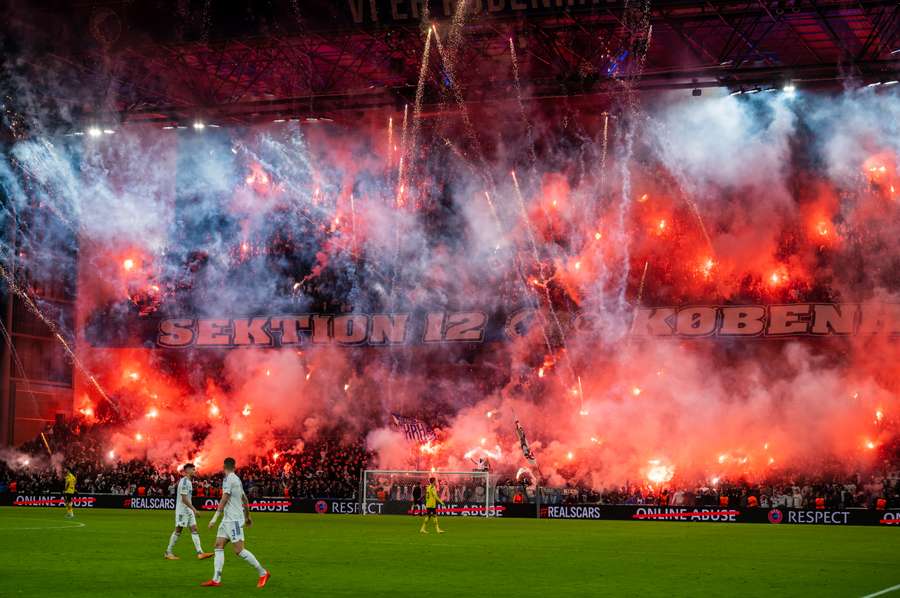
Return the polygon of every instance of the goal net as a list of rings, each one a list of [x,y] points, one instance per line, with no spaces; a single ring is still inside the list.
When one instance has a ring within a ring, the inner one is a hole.
[[[424,514],[425,490],[431,477],[435,477],[439,497],[444,501],[444,505],[438,505],[438,514],[488,517],[496,515],[490,473],[483,471],[453,472],[438,471],[366,470],[362,472],[360,494],[362,498],[361,513],[369,513],[367,505],[374,503],[397,505],[406,510],[397,512],[406,512],[412,514]]]

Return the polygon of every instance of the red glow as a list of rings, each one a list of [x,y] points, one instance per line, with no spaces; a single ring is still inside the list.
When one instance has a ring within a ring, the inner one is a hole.
[[[892,200],[896,200],[896,190],[900,184],[900,180],[897,173],[897,162],[895,156],[890,152],[880,152],[869,157],[863,164],[862,169],[871,186],[872,189],[887,199]]]
[[[655,459],[648,462],[650,466],[646,475],[649,481],[654,484],[661,484],[669,481],[673,478],[675,470],[673,466],[663,464],[658,460]]]
[[[895,166],[893,157],[890,152],[882,152],[871,156],[864,161],[863,166],[863,170],[871,182],[880,182],[889,178],[894,174]]]
[[[788,274],[786,269],[783,266],[771,272],[768,276],[768,282],[770,286],[774,287],[778,287],[783,285],[787,283],[789,279]]]
[[[81,399],[77,408],[78,413],[87,421],[91,422],[95,421],[95,408],[94,404],[88,396],[84,395]]]
[[[419,447],[420,452],[424,454],[433,455],[437,454],[440,449],[440,444],[430,440]]]
[[[251,172],[245,179],[245,183],[252,188],[258,193],[264,193],[269,190],[270,178],[261,165],[255,163],[251,165]]]

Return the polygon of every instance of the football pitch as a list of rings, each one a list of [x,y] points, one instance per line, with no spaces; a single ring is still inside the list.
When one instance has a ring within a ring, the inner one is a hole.
[[[188,534],[183,535],[175,549],[180,561],[162,559],[174,518],[172,512],[80,509],[74,522],[63,518],[63,509],[0,508],[0,596],[181,596],[205,594],[245,596],[259,592],[277,596],[443,597],[498,596],[864,596],[900,584],[900,530],[883,527],[806,526],[656,522],[573,521],[442,517],[445,535],[420,535],[418,518],[393,516],[254,514],[254,525],[247,530],[247,546],[273,574],[267,588],[256,589],[256,573],[227,547],[222,587],[202,588],[198,585],[212,576],[212,560],[196,561]],[[205,528],[210,515],[204,512],[200,523],[204,550],[212,550],[214,531]],[[882,595],[900,597],[900,589]]]

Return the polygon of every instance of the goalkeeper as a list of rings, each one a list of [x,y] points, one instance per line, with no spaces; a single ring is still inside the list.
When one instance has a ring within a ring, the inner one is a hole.
[[[426,488],[425,495],[425,503],[427,516],[423,522],[420,531],[422,534],[427,534],[426,526],[429,521],[433,519],[437,534],[444,533],[439,526],[437,514],[437,504],[445,505],[443,501],[439,498],[436,486],[436,481],[434,477],[429,478],[429,484]]]

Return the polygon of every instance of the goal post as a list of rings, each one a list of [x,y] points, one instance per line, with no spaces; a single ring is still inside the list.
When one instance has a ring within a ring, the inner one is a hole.
[[[364,515],[369,512],[368,505],[375,502],[382,503],[405,503],[409,505],[409,512],[415,514],[424,510],[425,490],[430,477],[436,478],[439,496],[447,505],[438,507],[438,513],[461,515],[490,517],[495,515],[494,492],[491,486],[491,474],[486,471],[455,471],[377,470],[366,470],[362,472],[360,484],[361,511]],[[416,486],[420,489],[418,501],[415,492]]]

